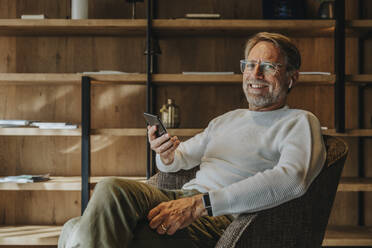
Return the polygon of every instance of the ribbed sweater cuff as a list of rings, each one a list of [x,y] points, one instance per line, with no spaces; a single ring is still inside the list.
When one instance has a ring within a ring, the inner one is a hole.
[[[159,154],[156,154],[156,164],[159,170],[163,172],[176,172],[179,170],[178,165],[176,157],[171,165],[166,165],[162,162]]]
[[[227,212],[230,208],[230,200],[228,196],[229,193],[222,189],[221,190],[211,191],[210,190],[209,195],[211,203],[213,216],[218,216],[222,215],[227,214]]]

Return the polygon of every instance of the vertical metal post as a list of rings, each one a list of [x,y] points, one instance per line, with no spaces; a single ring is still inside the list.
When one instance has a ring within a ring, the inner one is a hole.
[[[90,174],[90,131],[91,127],[90,108],[90,78],[86,76],[82,76],[82,85],[81,89],[82,93],[82,118],[81,120],[82,124],[81,159],[82,164],[81,167],[82,182],[81,201],[81,214],[83,214],[87,206],[89,200],[90,194],[90,186],[89,182]]]
[[[335,32],[335,38],[334,36],[335,46],[334,54],[335,60],[335,70],[336,78],[334,95],[335,99],[335,122],[336,132],[342,133],[345,132],[345,0],[336,0],[335,3],[335,15],[336,19]]]
[[[147,89],[146,96],[146,111],[148,112],[152,112],[151,105],[151,101],[152,101],[151,97],[152,83],[151,78],[152,80],[151,62],[152,64],[152,50],[151,46],[152,30],[152,8],[151,6],[152,0],[148,0],[147,3],[147,20],[146,41],[146,64],[147,68],[146,70],[147,74],[147,78],[146,89]],[[146,142],[147,144],[147,159],[146,174],[147,180],[151,175],[151,151],[150,146],[148,142]]]
[[[365,162],[365,154],[364,150],[365,146],[365,141],[363,137],[358,137],[358,177],[361,178],[365,177],[365,170],[364,166]],[[358,85],[358,128],[363,130],[364,126],[364,120],[365,122],[364,115],[364,90],[365,86]],[[364,208],[365,202],[365,196],[364,192],[358,192],[358,225],[362,226],[365,225],[365,212]],[[363,75],[364,71],[364,64],[365,60],[364,53],[364,44],[365,40],[364,37],[359,37],[358,44],[358,73]],[[363,1],[359,0],[358,2],[359,12],[359,19],[363,19]]]

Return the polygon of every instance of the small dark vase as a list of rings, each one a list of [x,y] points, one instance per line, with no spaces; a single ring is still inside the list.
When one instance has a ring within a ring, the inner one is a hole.
[[[334,17],[334,1],[324,1],[326,2],[322,2],[319,8],[318,12],[318,16],[322,19],[333,19]]]
[[[262,1],[263,13],[263,18],[266,19],[304,19],[305,17],[305,5],[304,0],[264,0]]]

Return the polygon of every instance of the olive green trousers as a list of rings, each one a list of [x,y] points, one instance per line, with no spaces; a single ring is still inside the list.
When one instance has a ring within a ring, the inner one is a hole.
[[[77,248],[90,247],[105,248],[134,247],[138,248],[143,247],[175,247],[179,248],[186,247],[214,247],[223,232],[232,221],[232,216],[206,217],[202,217],[186,228],[179,230],[173,235],[160,235],[154,230],[149,227],[149,223],[146,217],[149,211],[160,203],[163,202],[190,196],[201,193],[195,190],[190,191],[178,190],[162,190],[147,184],[133,181],[115,178],[109,178],[98,183],[84,213],[72,228],[66,227],[67,225],[63,228],[58,247]]]

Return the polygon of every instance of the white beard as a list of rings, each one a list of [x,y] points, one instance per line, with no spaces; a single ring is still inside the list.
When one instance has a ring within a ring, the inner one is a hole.
[[[275,90],[274,91],[272,85],[265,82],[265,81],[253,79],[252,80],[248,80],[243,83],[243,90],[250,106],[251,105],[257,107],[265,107],[276,103],[280,101],[284,98],[285,98],[287,94],[287,90],[283,86]],[[249,84],[263,84],[268,86],[269,88],[269,92],[265,95],[256,95],[249,93]]]

